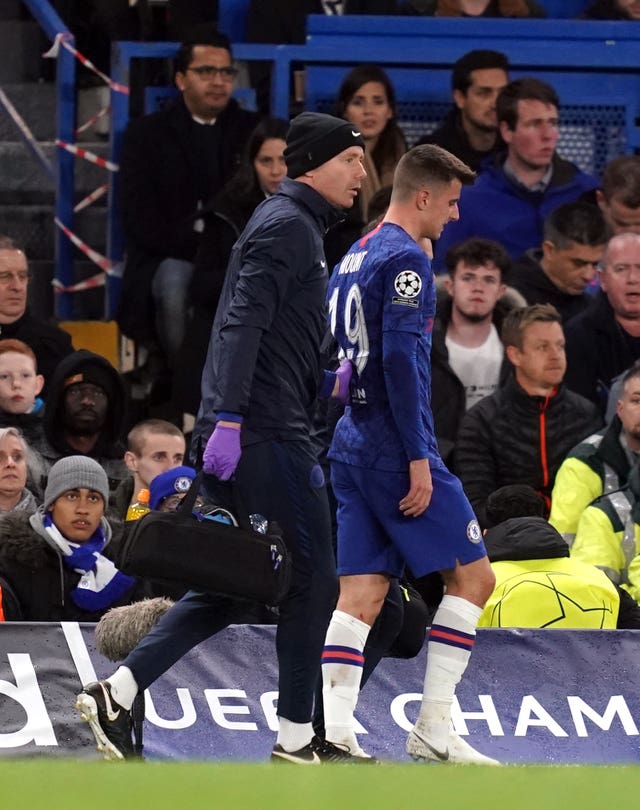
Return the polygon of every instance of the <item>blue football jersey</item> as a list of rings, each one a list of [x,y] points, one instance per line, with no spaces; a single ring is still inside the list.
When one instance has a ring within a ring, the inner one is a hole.
[[[436,301],[434,281],[430,260],[412,238],[400,227],[391,223],[384,223],[355,243],[333,272],[328,289],[328,311],[331,330],[345,356],[352,360],[355,368],[351,385],[351,403],[338,423],[329,453],[330,458],[352,465],[381,470],[403,472],[407,470],[409,461],[425,457],[440,465],[430,405],[430,360],[431,338]]]

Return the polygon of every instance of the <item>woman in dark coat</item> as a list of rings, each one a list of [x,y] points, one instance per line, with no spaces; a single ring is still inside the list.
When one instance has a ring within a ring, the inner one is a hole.
[[[269,118],[262,120],[249,138],[242,162],[237,172],[205,209],[205,225],[195,262],[195,268],[190,290],[191,308],[181,353],[182,363],[175,373],[174,400],[181,412],[196,414],[200,400],[200,381],[208,346],[211,329],[232,248],[259,203],[276,191],[286,172],[283,154],[288,123],[282,120]]]

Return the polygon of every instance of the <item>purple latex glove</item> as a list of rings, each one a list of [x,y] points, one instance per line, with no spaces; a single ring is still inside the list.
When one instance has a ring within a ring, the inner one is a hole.
[[[336,371],[335,374],[338,384],[337,390],[332,394],[332,398],[336,399],[345,405],[349,403],[350,399],[350,384],[353,372],[353,365],[349,359],[344,359]]]
[[[203,456],[203,468],[206,473],[211,473],[221,480],[225,481],[229,479],[235,471],[241,456],[240,429],[217,424],[207,443]]]

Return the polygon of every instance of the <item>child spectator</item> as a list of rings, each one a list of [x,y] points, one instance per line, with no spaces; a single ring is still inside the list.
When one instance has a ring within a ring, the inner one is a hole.
[[[44,377],[37,373],[37,362],[33,350],[25,343],[16,339],[0,340],[0,427],[13,426],[19,428],[29,442],[42,436],[42,419],[44,412],[44,402],[39,396],[44,384]]]

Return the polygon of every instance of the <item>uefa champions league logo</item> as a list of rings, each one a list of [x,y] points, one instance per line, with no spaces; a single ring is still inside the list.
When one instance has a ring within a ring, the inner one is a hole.
[[[397,275],[394,281],[394,287],[396,292],[401,296],[405,298],[413,298],[420,293],[422,286],[422,282],[420,276],[414,271],[408,270],[402,272]]]

